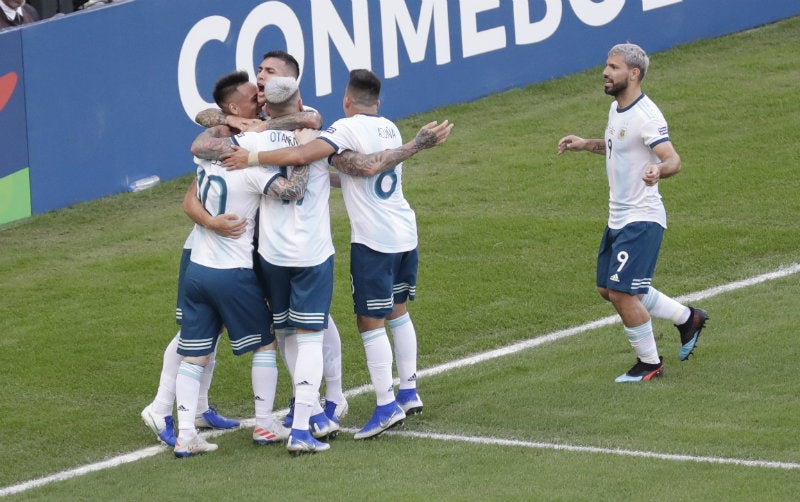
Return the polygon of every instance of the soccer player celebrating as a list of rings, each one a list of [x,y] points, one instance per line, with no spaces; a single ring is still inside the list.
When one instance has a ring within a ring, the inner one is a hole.
[[[407,300],[414,299],[418,264],[416,221],[414,213],[402,193],[402,160],[422,149],[444,143],[453,126],[446,120],[442,124],[430,123],[421,129],[414,141],[403,145],[399,131],[394,123],[378,115],[381,81],[372,71],[352,70],[342,103],[346,117],[337,121],[317,138],[298,147],[266,152],[252,152],[242,149],[222,156],[224,165],[233,168],[271,164],[303,164],[334,155],[331,163],[339,170],[345,206],[351,223],[351,273],[354,305],[357,321],[377,402],[373,415],[364,427],[355,434],[355,439],[367,439],[402,423],[407,413],[420,413],[423,406],[416,389],[416,333],[407,310]],[[400,381],[400,390],[396,399],[393,387],[392,368],[393,356],[385,325],[387,321],[394,337]],[[337,162],[336,156],[348,152],[375,155],[375,162]]]
[[[654,102],[641,91],[641,84],[649,65],[649,57],[638,45],[620,44],[610,48],[604,70],[605,92],[612,97],[604,139],[586,139],[573,135],[564,136],[558,143],[558,154],[568,151],[588,151],[605,156],[610,193],[608,222],[600,246],[597,262],[597,289],[601,296],[612,303],[622,320],[625,333],[637,356],[637,361],[629,370],[616,378],[616,382],[635,382],[648,381],[663,374],[663,360],[659,355],[651,322],[651,315],[672,320],[678,329],[682,345],[679,354],[680,360],[686,360],[693,351],[708,316],[703,310],[683,305],[653,288],[651,283],[666,223],[666,213],[658,187],[659,181],[677,174],[681,169],[681,160],[670,139],[666,120]]]

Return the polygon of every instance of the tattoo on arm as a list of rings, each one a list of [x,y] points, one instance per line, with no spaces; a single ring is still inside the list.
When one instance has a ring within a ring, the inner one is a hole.
[[[337,168],[340,172],[353,176],[368,177],[393,168],[411,155],[406,147],[401,147],[397,149],[387,150],[367,155],[348,150],[336,155],[332,159],[332,165]]]
[[[312,129],[316,129],[320,127],[319,113],[313,112],[305,112],[299,112],[277,118],[271,118],[267,123],[267,129],[274,130],[290,130],[307,128]]]
[[[219,160],[222,154],[233,152],[233,143],[230,137],[230,132],[226,126],[217,126],[204,131],[196,138],[191,147],[192,154],[200,158],[208,160]]]
[[[195,119],[195,122],[207,128],[210,128],[219,125],[225,125],[225,114],[219,109],[207,109],[198,113]]]
[[[266,196],[284,200],[299,200],[304,197],[310,174],[310,169],[307,164],[302,166],[297,166],[292,169],[292,173],[288,179],[281,177],[276,177],[270,185],[265,193]]]
[[[437,139],[436,134],[429,130],[425,129],[418,132],[414,139],[415,146],[417,151],[434,147],[437,143]]]
[[[428,131],[418,135],[410,142],[396,148],[373,153],[368,155],[348,150],[333,156],[331,163],[340,172],[353,176],[369,177],[392,169],[396,166],[423,149],[430,148],[436,145],[436,135]]]
[[[604,154],[606,151],[606,146],[604,140],[599,140],[594,142],[594,144],[590,150],[593,153]]]

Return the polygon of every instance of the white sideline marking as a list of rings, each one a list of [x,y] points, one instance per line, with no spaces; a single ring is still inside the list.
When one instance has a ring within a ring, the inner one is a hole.
[[[391,430],[383,434],[446,441],[453,441],[473,443],[485,445],[506,446],[588,453],[598,453],[634,457],[641,457],[673,461],[724,464],[752,467],[771,468],[794,470],[800,469],[800,464],[791,462],[762,461],[732,458],[696,456],[676,454],[668,454],[644,451],[607,448],[515,440],[486,437],[478,437],[399,430]]]
[[[714,457],[704,457],[581,446],[567,445],[488,438],[484,438],[404,431],[390,433],[418,437],[496,445],[525,447],[568,451],[601,453],[662,459],[678,461],[688,461],[739,465],[751,467],[779,468],[784,469],[800,469],[800,464],[784,462],[776,462]],[[619,316],[613,315],[578,326],[558,331],[497,349],[418,371],[418,377],[427,377],[512,354],[550,342],[619,322]],[[165,446],[152,446],[96,463],[90,464],[10,486],[0,489],[0,497],[19,493],[55,482],[61,481],[151,457],[168,450]],[[721,294],[789,276],[800,272],[800,262],[758,276],[692,293],[676,298],[679,302],[686,303],[713,297]],[[352,397],[371,391],[372,385],[365,385],[345,391],[345,397]],[[205,437],[214,437],[230,431],[220,430],[204,434]],[[255,422],[253,418],[241,421],[243,427],[253,427]],[[276,415],[285,414],[288,410],[276,411]]]

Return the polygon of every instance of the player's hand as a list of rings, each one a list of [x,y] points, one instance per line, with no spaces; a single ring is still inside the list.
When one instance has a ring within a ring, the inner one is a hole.
[[[587,142],[584,138],[579,137],[575,135],[569,135],[560,139],[558,143],[558,155],[560,155],[565,151],[579,151],[584,150]]]
[[[223,237],[236,238],[242,235],[245,231],[247,227],[247,220],[231,213],[227,213],[216,216],[212,218],[208,226],[208,228],[212,230],[219,235]]]
[[[437,121],[433,121],[422,127],[415,137],[415,143],[419,150],[430,148],[444,143],[447,139],[454,125],[447,120],[444,120],[441,124]]]
[[[223,166],[229,170],[235,170],[248,167],[248,161],[249,151],[233,144],[233,152],[221,154],[220,158]]]
[[[270,120],[252,119],[248,119],[252,121],[246,130],[246,132],[262,132],[268,130]]]
[[[658,183],[661,177],[661,170],[659,164],[652,164],[647,166],[644,173],[643,180],[647,186],[652,186]]]
[[[319,137],[320,130],[305,128],[303,129],[299,129],[295,131],[295,136],[299,146],[310,142]]]
[[[263,121],[259,119],[248,119],[236,116],[228,115],[225,120],[226,120],[226,125],[239,131],[252,131],[256,130],[263,125]]]

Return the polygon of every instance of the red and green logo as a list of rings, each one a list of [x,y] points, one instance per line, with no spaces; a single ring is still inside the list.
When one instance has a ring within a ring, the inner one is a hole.
[[[14,92],[18,79],[16,72],[10,72],[0,77],[0,112],[3,109],[10,99]]]

